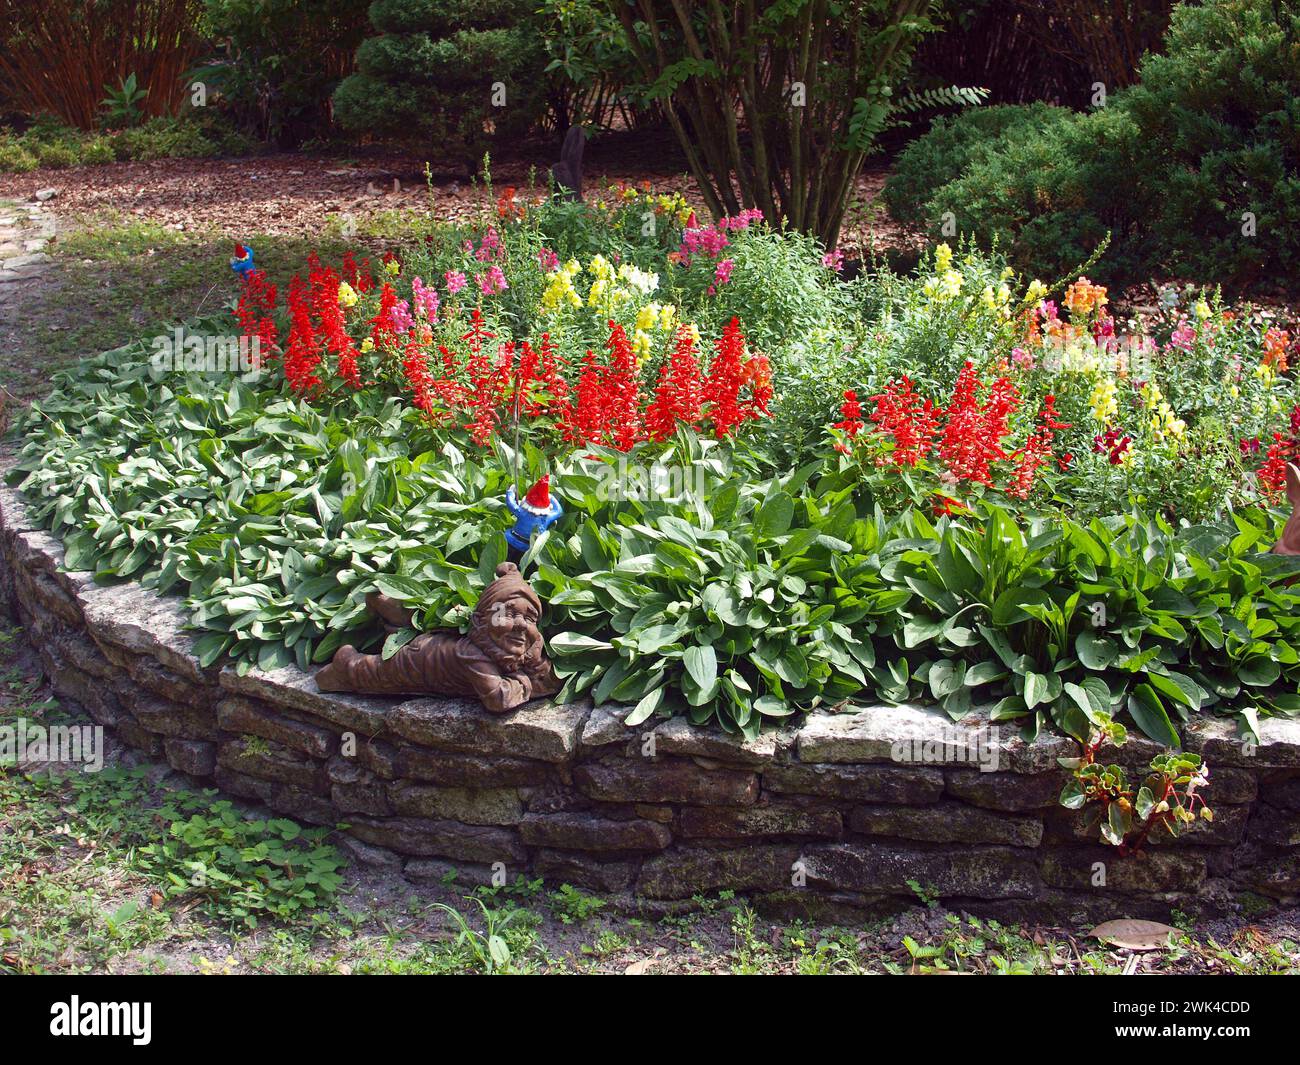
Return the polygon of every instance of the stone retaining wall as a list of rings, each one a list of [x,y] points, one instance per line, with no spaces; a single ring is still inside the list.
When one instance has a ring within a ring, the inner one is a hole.
[[[880,912],[932,897],[977,913],[1003,915],[1163,916],[1171,906],[1198,912],[1228,909],[1247,892],[1290,903],[1300,897],[1300,722],[1267,720],[1259,747],[1244,746],[1229,723],[1209,717],[1186,729],[1186,744],[1212,766],[1208,797],[1217,818],[1127,858],[1100,844],[1081,816],[1056,805],[1064,775],[1055,762],[1074,745],[1047,735],[1028,745],[1010,728],[965,721],[956,728],[937,710],[892,706],[810,716],[795,728],[747,742],[676,720],[626,729],[619,709],[536,701],[507,716],[491,716],[472,702],[443,698],[397,699],[319,693],[310,677],[294,668],[246,673],[197,665],[179,601],[129,585],[97,586],[88,573],[62,572],[60,542],[29,526],[21,496],[0,489],[0,599],[26,630],[56,690],[130,745],[194,778],[308,823],[348,825],[343,844],[359,859],[421,881],[458,872],[458,883],[488,882],[494,870],[662,902],[730,888],[787,910],[820,913],[847,906]],[[1155,753],[1155,745],[1137,738],[1111,758],[1135,764]]]

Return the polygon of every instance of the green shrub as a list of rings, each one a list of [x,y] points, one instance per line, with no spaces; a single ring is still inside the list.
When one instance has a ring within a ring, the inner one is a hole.
[[[423,0],[379,0],[370,8],[371,20],[381,35],[364,40],[357,52],[357,72],[344,80],[334,95],[335,114],[341,126],[353,134],[394,139],[434,148],[471,172],[494,138],[525,133],[537,120],[545,107],[544,53],[532,19],[534,5],[528,0],[461,0],[449,5]],[[493,99],[496,92],[504,91],[504,99]]]
[[[196,158],[217,155],[245,154],[253,148],[252,142],[237,132],[215,109],[210,111],[191,111],[183,118],[155,118],[140,126],[104,135],[92,135],[49,121],[36,123],[21,136],[0,135],[0,170],[27,171],[39,166],[53,168],[110,163],[119,160],[150,160],[164,158]]]
[[[164,158],[202,158],[218,154],[218,148],[196,123],[158,117],[138,127],[120,131],[113,136],[114,151],[119,159],[146,161]]]
[[[1043,277],[1056,276],[1091,256],[1109,231],[1113,244],[1095,276],[1121,284],[1157,274],[1220,281],[1233,288],[1272,287],[1300,276],[1300,30],[1300,14],[1274,15],[1273,5],[1262,0],[1216,0],[1203,6],[1183,5],[1175,9],[1164,55],[1147,56],[1137,85],[1113,95],[1105,108],[1084,114],[1043,107],[1003,108],[995,120],[976,112],[941,121],[902,154],[884,196],[901,219],[922,224],[939,236],[945,217],[987,247],[996,242],[1016,265]]]
[[[1123,93],[1119,103],[1132,117],[1159,164],[1151,180],[1161,208],[1152,219],[1153,237],[1173,272],[1244,287],[1300,278],[1300,12],[1293,3],[1280,5],[1269,0],[1221,0],[1203,5],[1183,4],[1175,10],[1163,55],[1149,55],[1142,64],[1140,83]],[[1252,214],[1257,236],[1243,235],[1243,217]]]
[[[55,142],[51,143],[36,143],[35,148],[35,153],[40,166],[53,169],[59,169],[74,166],[80,162],[79,153],[75,147],[65,142]]]
[[[541,0],[537,11],[541,22],[541,35],[547,49],[550,104],[555,122],[560,129],[576,124],[598,129],[609,128],[618,114],[626,126],[638,129],[643,122],[662,122],[661,112],[657,108],[632,109],[629,98],[637,89],[629,83],[635,76],[636,62],[615,8],[601,0]]]
[[[0,138],[0,171],[23,173],[36,169],[39,165],[37,158],[18,141],[8,138]]]
[[[954,180],[977,160],[985,160],[997,147],[1002,138],[1014,132],[1032,133],[1053,129],[1069,121],[1073,111],[1039,102],[1029,105],[1001,105],[968,109],[955,115],[936,118],[926,134],[912,142],[897,158],[883,191],[886,206],[897,220],[915,224],[931,224],[935,221],[928,216],[928,204],[938,187]]]
[[[237,126],[251,137],[292,148],[310,139],[328,137],[334,129],[329,99],[342,78],[352,71],[355,50],[368,29],[365,6],[350,0],[204,0],[204,16],[209,36],[221,43],[219,56],[192,75],[220,93],[220,106],[230,114]]]
[[[1145,163],[1141,132],[1123,110],[1108,109],[1053,121],[1042,131],[1029,124],[1014,125],[999,141],[999,150],[976,154],[967,170],[935,192],[928,205],[937,220],[950,212],[957,231],[973,235],[982,247],[999,247],[1013,263],[1048,280],[1063,278],[1095,253],[1110,233],[1113,247],[1094,271],[1096,280],[1109,282],[1132,276],[1145,263],[1156,269],[1146,225],[1156,207],[1150,203],[1151,188],[1145,183],[1117,181],[1115,175],[1136,173]]]
[[[106,137],[93,137],[86,140],[81,147],[81,162],[85,165],[97,165],[115,162],[116,156],[111,139]]]

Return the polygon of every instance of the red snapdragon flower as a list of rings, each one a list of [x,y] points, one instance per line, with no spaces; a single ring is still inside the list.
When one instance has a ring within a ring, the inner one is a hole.
[[[689,330],[680,327],[670,359],[662,366],[654,400],[646,410],[645,423],[652,439],[660,442],[675,433],[678,421],[693,427],[698,426],[703,406],[703,381],[695,351],[694,337]]]
[[[1132,438],[1128,435],[1123,435],[1118,427],[1112,427],[1104,433],[1094,437],[1093,452],[1108,454],[1108,460],[1111,465],[1120,465],[1132,445]]]
[[[1037,470],[1046,464],[1051,456],[1055,431],[1071,427],[1069,423],[1060,422],[1055,407],[1055,397],[1050,394],[1045,397],[1039,416],[1040,427],[1031,434],[1023,447],[1011,454],[1016,466],[1006,490],[1011,495],[1021,499],[1027,498],[1033,486]]]
[[[309,285],[295,275],[290,282],[288,301],[291,323],[283,360],[283,367],[287,383],[295,394],[302,395],[319,388],[322,382],[315,372],[321,361],[321,339],[317,337],[312,322]]]
[[[890,381],[883,392],[873,397],[875,406],[869,418],[877,425],[877,431],[893,437],[894,447],[890,455],[877,461],[882,465],[914,466],[929,452],[938,431],[938,412],[931,400],[924,400],[914,391],[910,379],[904,375],[899,381]]]

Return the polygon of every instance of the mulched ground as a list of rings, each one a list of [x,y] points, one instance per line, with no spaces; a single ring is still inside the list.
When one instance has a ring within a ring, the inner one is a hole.
[[[448,221],[472,216],[482,209],[488,198],[484,188],[451,171],[435,167],[427,180],[424,160],[415,155],[366,151],[353,155],[275,154],[236,159],[171,159],[5,175],[5,197],[25,200],[44,188],[57,191],[49,205],[57,215],[76,218],[113,213],[154,221],[180,231],[214,231],[234,238],[249,232],[303,235],[319,232],[330,213],[427,208]],[[656,192],[681,191],[694,204],[702,202],[673,138],[662,134],[619,133],[591,142],[584,160],[585,182],[589,195],[612,183],[649,183]],[[850,247],[916,248],[920,242],[913,232],[890,221],[881,208],[872,208],[888,172],[883,162],[863,172],[855,188],[858,207],[845,241]],[[547,171],[554,158],[543,146],[531,145],[517,157],[492,161],[492,180],[497,189],[508,186],[545,188]]]

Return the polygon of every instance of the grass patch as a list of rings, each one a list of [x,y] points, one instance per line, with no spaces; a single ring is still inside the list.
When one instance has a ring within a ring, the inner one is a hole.
[[[153,222],[109,212],[82,217],[61,232],[45,249],[55,259],[50,271],[9,298],[0,332],[7,356],[0,368],[0,384],[23,404],[48,393],[50,375],[82,357],[111,350],[142,336],[167,333],[176,323],[232,305],[238,293],[238,280],[229,267],[232,244],[213,233],[175,231]],[[328,256],[340,257],[346,245],[333,239],[297,238],[259,234],[247,238],[256,251],[258,263],[276,284],[285,286],[313,248]],[[232,317],[231,333],[238,330]]]
[[[5,831],[0,839],[0,877],[8,887],[0,904],[0,938],[5,942],[5,969],[36,972],[51,966],[98,969],[122,951],[135,951],[167,935],[175,915],[198,911],[220,929],[253,928],[266,919],[313,924],[317,914],[329,912],[341,881],[342,855],[321,840],[326,830],[304,830],[288,819],[249,819],[210,792],[157,789],[147,770],[109,768],[100,773],[0,775],[0,805],[7,809]]]

